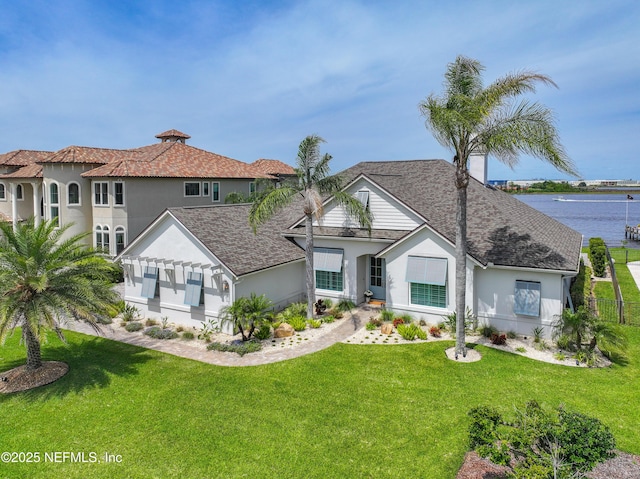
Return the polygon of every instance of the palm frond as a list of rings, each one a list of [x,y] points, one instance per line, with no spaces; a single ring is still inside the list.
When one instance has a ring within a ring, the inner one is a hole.
[[[295,195],[300,192],[300,188],[289,186],[284,186],[271,190],[268,194],[252,204],[249,215],[249,222],[255,234],[259,226],[267,221],[279,210],[283,208],[292,202]]]

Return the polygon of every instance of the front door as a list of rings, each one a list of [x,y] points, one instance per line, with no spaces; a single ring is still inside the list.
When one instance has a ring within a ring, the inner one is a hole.
[[[373,298],[381,300],[386,300],[386,283],[385,260],[382,258],[377,258],[373,256],[369,256],[369,289],[373,294]]]

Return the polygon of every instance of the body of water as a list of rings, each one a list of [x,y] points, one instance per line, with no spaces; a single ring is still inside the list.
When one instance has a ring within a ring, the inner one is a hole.
[[[572,228],[583,234],[583,241],[586,246],[590,237],[601,237],[609,247],[620,247],[625,237],[624,232],[626,224],[635,225],[640,224],[640,194],[631,193],[635,196],[634,200],[627,200],[627,192],[616,194],[564,194],[560,195],[540,194],[515,195],[519,200]],[[640,248],[640,242],[629,240],[627,246],[633,248]],[[557,201],[556,198],[562,198],[567,201]]]

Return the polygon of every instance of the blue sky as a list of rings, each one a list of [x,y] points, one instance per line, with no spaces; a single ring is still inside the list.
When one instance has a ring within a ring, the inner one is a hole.
[[[307,134],[319,134],[327,141],[322,150],[332,155],[334,172],[361,161],[451,157],[452,153],[438,144],[426,129],[416,105],[430,93],[440,93],[445,66],[460,53],[483,62],[487,83],[509,72],[527,69],[551,76],[560,89],[541,86],[533,97],[554,110],[561,139],[583,178],[640,178],[637,148],[640,135],[640,3],[635,0],[471,1],[241,1],[113,1],[0,0],[0,153],[18,149],[56,150],[70,145],[127,148],[155,143],[154,135],[173,127],[193,136],[189,144],[247,162],[272,157],[293,164],[299,143]],[[489,179],[567,178],[534,158],[524,157],[514,171],[491,159]]]

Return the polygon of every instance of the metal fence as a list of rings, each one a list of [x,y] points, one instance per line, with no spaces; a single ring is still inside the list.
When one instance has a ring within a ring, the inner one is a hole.
[[[601,319],[627,325],[640,326],[640,303],[636,302],[625,302],[613,299],[593,298],[594,297],[585,299],[585,303],[589,305],[590,309],[595,312]]]

